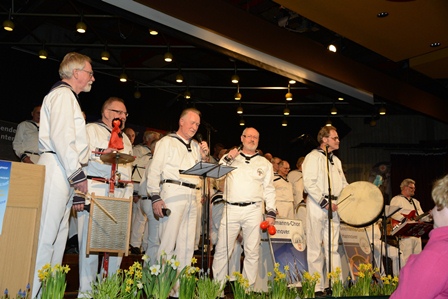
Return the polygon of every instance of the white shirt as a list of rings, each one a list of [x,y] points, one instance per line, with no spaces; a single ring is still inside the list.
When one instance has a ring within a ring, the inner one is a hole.
[[[27,151],[35,154],[39,154],[38,144],[39,140],[39,124],[31,120],[27,120],[20,123],[17,127],[17,129],[13,143],[13,148],[16,154],[20,158]]]

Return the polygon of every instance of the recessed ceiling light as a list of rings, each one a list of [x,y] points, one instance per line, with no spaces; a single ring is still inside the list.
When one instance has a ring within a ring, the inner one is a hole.
[[[442,44],[439,42],[433,42],[435,43],[431,43],[430,46],[433,47],[438,47]]]
[[[377,14],[377,17],[381,18],[386,17],[390,14],[387,12],[381,12]]]

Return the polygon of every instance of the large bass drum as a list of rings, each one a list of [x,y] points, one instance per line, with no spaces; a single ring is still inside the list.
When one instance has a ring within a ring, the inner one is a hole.
[[[384,206],[384,198],[379,188],[370,182],[364,181],[358,181],[350,184],[343,189],[337,201],[338,205],[338,212],[342,221],[351,226],[358,227],[365,227],[375,222],[382,214]]]

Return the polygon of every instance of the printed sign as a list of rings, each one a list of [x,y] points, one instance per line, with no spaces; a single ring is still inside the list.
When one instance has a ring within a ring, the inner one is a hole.
[[[10,183],[10,174],[11,170],[12,162],[6,161],[1,161],[0,159],[0,236],[2,232],[2,230],[4,217],[7,205],[8,196]]]

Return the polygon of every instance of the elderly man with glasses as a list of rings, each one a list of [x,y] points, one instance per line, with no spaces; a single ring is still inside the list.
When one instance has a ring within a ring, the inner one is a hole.
[[[400,185],[401,193],[391,199],[390,205],[399,207],[402,209],[396,213],[392,217],[392,219],[398,222],[402,222],[409,218],[409,220],[413,220],[409,215],[410,211],[415,211],[415,216],[419,216],[424,213],[422,209],[418,200],[413,197],[415,193],[415,181],[409,178],[404,179]],[[419,254],[422,250],[422,245],[421,238],[417,237],[404,237],[399,240],[400,249],[402,253],[402,260],[401,268],[405,265],[408,259],[411,254]]]
[[[279,163],[278,172],[277,174],[274,174],[274,185],[276,192],[276,197],[277,217],[280,218],[294,219],[294,203],[293,188],[292,183],[288,181],[287,176],[290,169],[290,164],[284,160]]]

